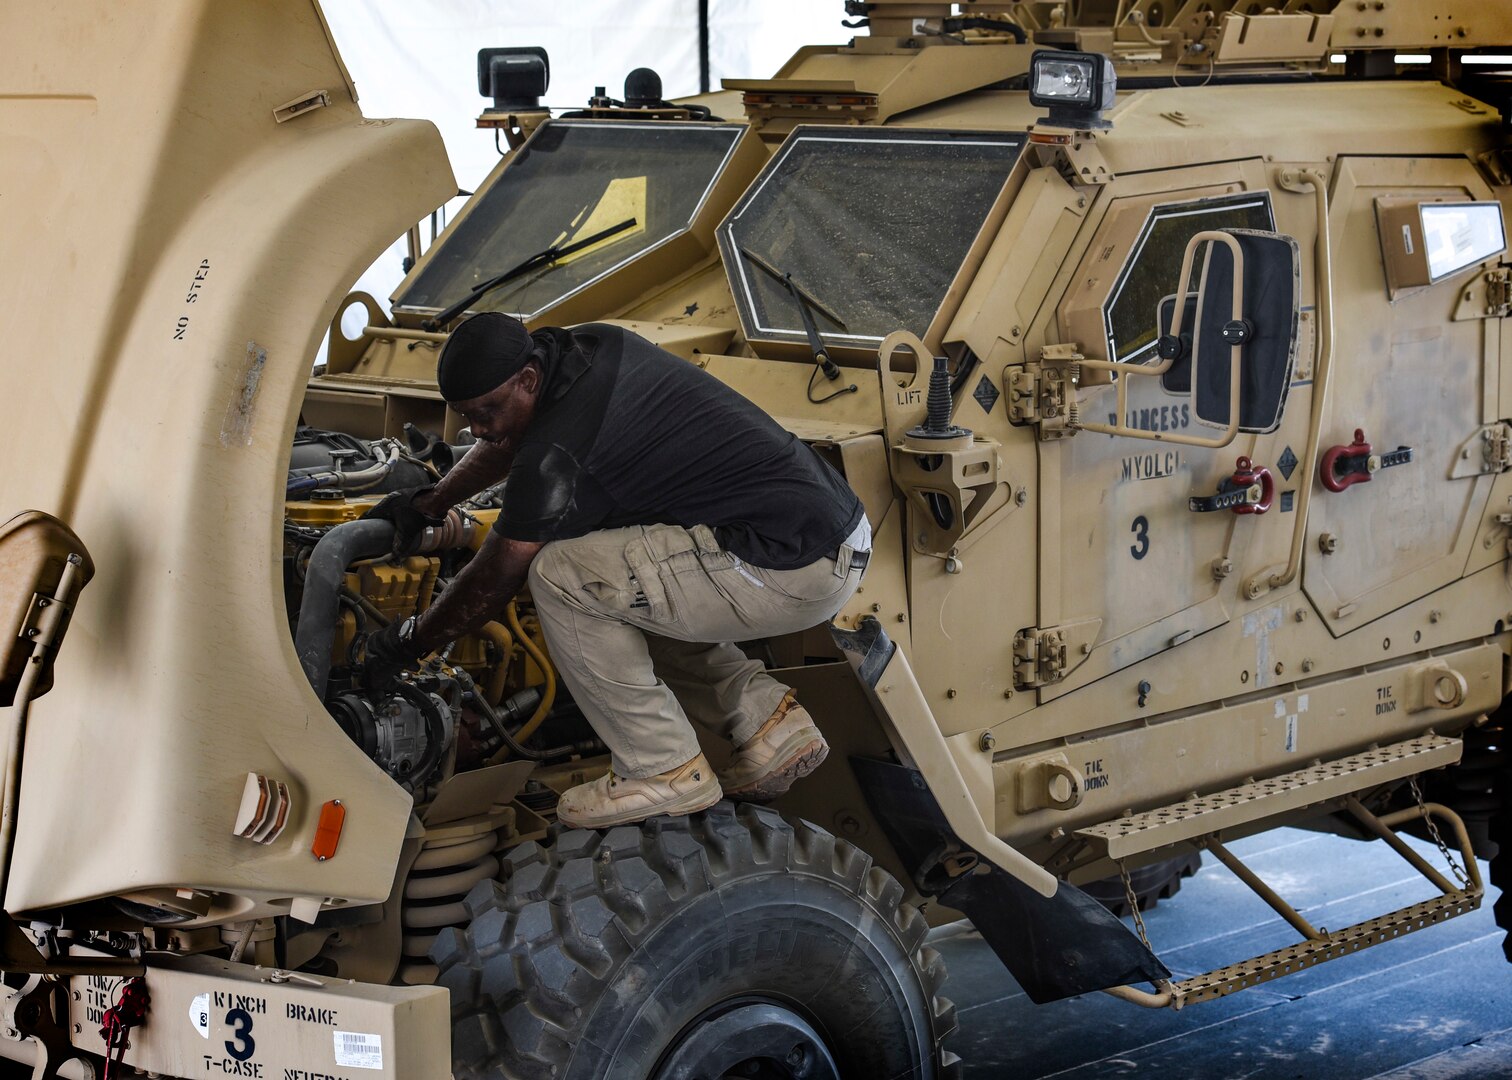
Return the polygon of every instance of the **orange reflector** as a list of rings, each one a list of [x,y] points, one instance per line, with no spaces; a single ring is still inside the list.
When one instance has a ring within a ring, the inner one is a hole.
[[[334,856],[338,847],[346,812],[343,803],[339,800],[331,800],[322,805],[311,851],[318,861],[325,861]]]
[[[1073,142],[1071,134],[1044,132],[1031,130],[1028,138],[1031,143],[1051,145],[1069,145]]]

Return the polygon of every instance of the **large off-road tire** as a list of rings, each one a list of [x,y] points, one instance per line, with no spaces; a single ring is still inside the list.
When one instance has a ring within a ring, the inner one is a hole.
[[[606,831],[561,831],[547,847],[529,843],[509,853],[501,882],[482,882],[466,898],[472,922],[465,930],[443,931],[432,954],[452,995],[454,1073],[461,1080],[487,1077],[514,1080],[713,1080],[725,1076],[814,1080],[826,1077],[955,1078],[959,1061],[941,1045],[956,1027],[955,1007],[938,993],[945,976],[940,956],[923,944],[927,927],[920,913],[902,902],[903,888],[862,851],[805,822],[790,824],[769,808],[723,804],[691,817],[662,818]]]
[[[1130,871],[1130,881],[1140,912],[1152,909],[1161,899],[1169,899],[1179,891],[1185,878],[1192,876],[1201,865],[1201,852],[1192,853],[1159,861]],[[1116,875],[1083,885],[1083,890],[1114,914],[1122,918],[1132,913],[1121,876]]]

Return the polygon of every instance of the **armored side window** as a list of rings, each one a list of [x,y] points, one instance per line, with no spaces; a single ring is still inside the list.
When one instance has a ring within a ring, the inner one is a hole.
[[[1506,249],[1506,234],[1501,205],[1496,202],[1448,201],[1441,198],[1402,196],[1377,198],[1376,211],[1390,299],[1446,280],[1462,271],[1503,253]]]
[[[1273,231],[1274,223],[1269,193],[1260,192],[1153,207],[1104,307],[1103,320],[1109,346],[1108,358],[1119,362],[1148,362],[1156,359],[1156,344],[1160,332],[1157,320],[1157,307],[1175,292],[1183,254],[1191,237],[1204,230],[1239,229]],[[1200,265],[1193,276],[1201,278]]]
[[[551,247],[562,247],[625,224],[606,238],[489,293],[468,310],[499,310],[527,320],[688,230],[745,129],[742,125],[723,124],[549,121],[517,153],[491,188],[478,198],[396,300],[396,309],[433,313],[465,295],[474,286]]]
[[[786,274],[811,298],[816,327],[831,345],[873,346],[899,328],[924,334],[1023,148],[1023,134],[800,127],[791,135],[718,230],[719,244],[748,338],[760,340],[804,341],[801,310],[781,279]]]

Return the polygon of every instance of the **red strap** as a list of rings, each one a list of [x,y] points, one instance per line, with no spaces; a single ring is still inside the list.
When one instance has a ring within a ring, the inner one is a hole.
[[[134,977],[121,984],[119,1001],[106,1011],[100,1031],[106,1047],[106,1057],[102,1080],[117,1080],[117,1067],[123,1060],[125,1050],[129,1048],[129,1029],[144,1025],[150,1006],[150,998],[145,981],[142,977]]]

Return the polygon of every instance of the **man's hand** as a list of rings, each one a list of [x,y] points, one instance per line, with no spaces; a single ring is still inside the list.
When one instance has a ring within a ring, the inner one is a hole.
[[[445,644],[475,632],[498,615],[523,586],[531,562],[544,544],[507,539],[495,530],[490,530],[476,556],[460,571],[440,597],[420,618],[413,633],[413,647],[419,657],[442,648]]]
[[[404,558],[416,552],[426,527],[436,527],[445,523],[445,513],[437,517],[423,508],[434,490],[434,486],[422,486],[390,493],[364,515],[363,519],[384,520],[391,521],[396,529],[391,549],[394,558]]]
[[[369,636],[366,641],[363,677],[363,685],[369,693],[375,694],[384,690],[394,682],[400,672],[412,666],[423,654],[413,643],[414,618],[391,622]]]

